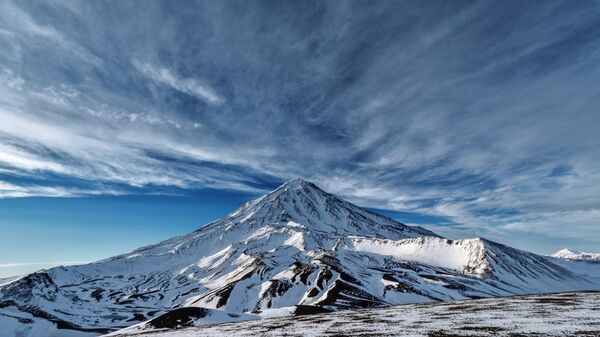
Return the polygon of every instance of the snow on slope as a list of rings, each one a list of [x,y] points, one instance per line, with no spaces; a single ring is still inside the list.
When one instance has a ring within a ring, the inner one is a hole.
[[[583,253],[578,251],[567,249],[563,249],[551,255],[553,263],[562,266],[587,278],[594,279],[600,278],[600,253]]]
[[[386,240],[366,238],[357,238],[350,241],[350,249],[356,251],[390,256],[399,260],[406,260],[430,265],[445,268],[481,275],[486,273],[489,268],[485,260],[475,260],[483,255],[484,246],[482,241],[478,239],[453,241],[424,237],[420,238],[401,240]]]
[[[219,337],[223,336],[250,337],[258,336],[265,337],[323,337],[408,336],[412,337],[423,336],[476,336],[480,337],[505,336],[537,336],[552,337],[575,336],[600,336],[600,292],[582,292],[511,297],[397,306],[392,307],[342,311],[331,314],[320,314],[307,317],[295,317],[212,325],[199,328],[186,328],[175,330],[149,331],[135,336],[146,337]],[[124,332],[115,334],[117,336],[131,336],[131,333]]]
[[[600,253],[586,253],[566,248],[561,250],[560,250],[550,256],[557,258],[575,260],[600,261]]]
[[[448,240],[420,227],[407,226],[386,217],[369,212],[323,191],[312,183],[294,179],[265,196],[247,203],[223,219],[208,224],[195,232],[136,250],[127,254],[85,265],[60,267],[32,274],[0,288],[0,319],[16,321],[13,328],[0,329],[0,337],[12,336],[18,328],[24,336],[51,336],[34,330],[49,323],[71,331],[99,334],[138,324],[142,330],[155,319],[168,321],[172,316],[195,325],[212,322],[215,317],[225,320],[235,320],[319,310],[333,310],[469,298],[500,296],[541,292],[600,288],[600,281],[589,274],[579,274],[571,269],[572,262],[539,256],[482,239]]]

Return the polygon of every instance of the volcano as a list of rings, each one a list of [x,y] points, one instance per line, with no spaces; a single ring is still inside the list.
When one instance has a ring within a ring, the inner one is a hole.
[[[59,267],[31,274],[0,284],[0,336],[95,336],[126,328],[130,331],[177,328],[212,323],[258,319],[275,316],[298,315],[356,308],[383,307],[402,304],[551,292],[600,289],[600,269],[576,260],[561,260],[516,249],[481,238],[450,240],[418,226],[408,226],[390,218],[373,213],[326,192],[310,182],[295,178],[267,194],[242,206],[224,218],[207,224],[194,232],[108,259],[84,265]]]

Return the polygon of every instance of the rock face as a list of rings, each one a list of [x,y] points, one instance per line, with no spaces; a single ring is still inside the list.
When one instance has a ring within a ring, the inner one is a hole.
[[[33,274],[0,286],[0,337],[14,336],[17,331],[24,336],[97,335],[134,325],[130,330],[151,329],[157,324],[190,325],[363,307],[379,307],[399,304],[544,292],[600,288],[600,281],[592,274],[582,273],[580,268],[571,269],[571,260],[559,265],[553,259],[515,249],[483,239],[449,240],[420,227],[407,226],[389,218],[372,213],[323,191],[313,184],[302,180],[292,180],[267,195],[247,203],[223,219],[208,224],[195,232],[109,259],[85,265],[56,268]]]

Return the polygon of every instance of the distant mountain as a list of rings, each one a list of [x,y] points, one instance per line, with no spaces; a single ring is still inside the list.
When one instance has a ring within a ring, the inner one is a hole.
[[[449,240],[420,227],[407,226],[389,218],[370,212],[323,191],[312,183],[297,179],[288,182],[269,194],[247,203],[223,219],[209,223],[195,232],[109,259],[85,265],[55,268],[32,274],[0,287],[0,336],[92,336],[131,326],[129,331],[176,327],[286,315],[299,315],[333,310],[460,299],[600,288],[599,270],[589,268],[576,261],[562,261],[519,250],[484,239]]]
[[[556,258],[574,260],[600,261],[600,253],[586,253],[566,248],[561,250],[560,250],[553,254],[551,256]]]

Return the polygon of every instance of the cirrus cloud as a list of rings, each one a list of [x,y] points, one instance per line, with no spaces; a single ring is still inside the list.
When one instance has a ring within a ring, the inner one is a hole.
[[[0,67],[0,178],[5,196],[74,195],[101,193],[170,193],[208,187],[260,193],[289,178],[301,176],[364,206],[430,215],[446,220],[440,231],[489,236],[504,241],[521,240],[539,251],[569,234],[584,249],[600,245],[597,207],[600,203],[599,113],[600,48],[597,42],[599,5],[589,1],[540,3],[506,2],[417,3],[397,2],[277,3],[252,2],[241,7],[234,2],[192,2],[176,7],[164,1],[142,3],[109,1],[64,4],[51,2],[5,3],[0,17]],[[544,236],[544,246],[535,243]]]

